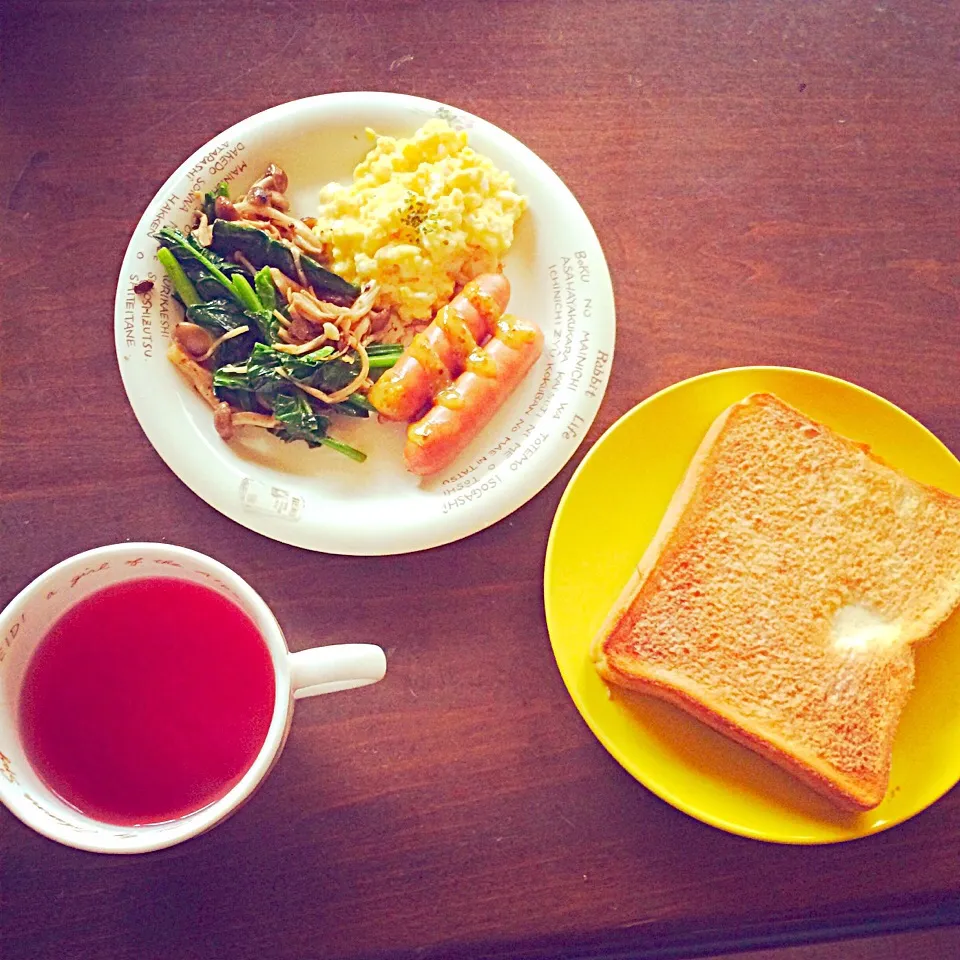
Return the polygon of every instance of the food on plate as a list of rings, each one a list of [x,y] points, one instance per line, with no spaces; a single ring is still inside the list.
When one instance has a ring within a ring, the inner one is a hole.
[[[470,279],[496,270],[513,243],[514,227],[528,204],[518,192],[513,178],[469,146],[466,132],[453,129],[444,119],[430,119],[409,138],[376,137],[375,144],[355,170],[350,184],[331,183],[321,191],[317,230],[329,250],[331,269],[355,284],[378,283],[380,304],[391,309],[390,341],[408,342],[416,328],[424,326]]]
[[[404,457],[408,469],[415,474],[428,475],[448,467],[478,434],[516,388],[543,351],[543,333],[536,325],[505,314],[497,321],[495,334],[482,346],[474,348],[467,357],[464,369],[453,382],[438,391],[428,412],[408,428]]]
[[[386,419],[410,421],[417,418],[432,401],[438,389],[464,369],[469,354],[492,335],[509,301],[510,287],[508,280],[501,273],[483,274],[469,283],[452,302],[441,309],[425,330],[417,334],[393,367],[382,376],[370,391],[369,400]]]
[[[367,399],[385,419],[415,421],[408,429],[404,457],[408,469],[415,474],[428,475],[447,468],[484,427],[525,376],[542,351],[544,336],[537,326],[503,313],[509,299],[509,283],[502,274],[485,274],[471,281],[451,303],[442,308],[427,329],[417,334],[396,363],[376,382]]]
[[[240,200],[231,202],[225,182],[203,197],[196,226],[188,235],[168,225],[158,232],[158,256],[185,311],[185,320],[176,325],[167,355],[214,411],[214,424],[220,436],[229,441],[238,426],[261,426],[285,441],[303,440],[310,446],[327,446],[361,462],[366,454],[327,433],[333,414],[367,418],[371,409],[363,394],[379,371],[390,366],[402,352],[401,346],[377,342],[372,332],[377,320],[375,283],[358,289],[320,264],[324,251],[307,223],[290,215],[286,197],[287,177],[273,163]]]
[[[889,782],[894,734],[914,681],[914,645],[930,636],[960,602],[960,498],[914,481],[874,456],[866,446],[841,436],[769,394],[754,394],[724,411],[708,431],[646,552],[593,642],[592,655],[600,675],[610,683],[665,699],[781,766],[846,809],[869,810],[883,801]]]
[[[409,139],[379,138],[346,187],[333,183],[322,190],[319,217],[301,219],[291,214],[286,173],[273,163],[240,199],[232,199],[225,181],[201,197],[193,228],[187,234],[167,225],[158,232],[158,257],[186,314],[176,326],[167,356],[214,411],[214,425],[223,439],[230,440],[239,426],[259,426],[285,440],[330,447],[360,462],[366,454],[328,434],[334,415],[366,418],[376,410],[382,418],[409,421],[425,413],[440,389],[478,365],[485,344],[494,338],[509,296],[509,283],[499,270],[512,241],[515,223],[527,205],[510,176],[468,147],[466,134],[439,120],[430,120]],[[536,359],[528,345],[538,339],[532,332],[520,365],[495,342],[491,351],[501,357],[495,390],[470,386],[457,436],[471,438],[509,392],[503,386]],[[450,460],[436,455],[418,458],[415,472],[424,473],[424,463],[446,464]],[[399,372],[378,388],[378,378],[400,360]],[[514,322],[513,344],[528,326]]]

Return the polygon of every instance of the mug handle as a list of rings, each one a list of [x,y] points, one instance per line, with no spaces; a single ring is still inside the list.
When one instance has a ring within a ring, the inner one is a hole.
[[[313,648],[289,654],[289,661],[294,699],[298,699],[333,692],[352,689],[377,682],[384,677],[386,669],[386,658],[382,648],[372,644],[340,644]]]

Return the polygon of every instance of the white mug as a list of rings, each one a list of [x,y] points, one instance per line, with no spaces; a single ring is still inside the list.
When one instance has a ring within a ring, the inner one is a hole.
[[[186,548],[160,543],[126,543],[95,548],[60,562],[23,589],[0,614],[0,800],[24,823],[51,839],[80,849],[108,853],[139,853],[167,847],[204,832],[227,817],[251,795],[277,759],[286,739],[296,698],[358,687],[379,681],[385,675],[385,655],[378,645],[350,644],[317,647],[290,654],[278,622],[262,598],[242,578],[218,561]],[[60,616],[84,598],[113,584],[147,577],[171,577],[200,584],[234,601],[256,625],[268,650],[274,668],[275,702],[265,742],[251,766],[225,796],[205,807],[169,822],[139,826],[115,826],[87,817],[48,789],[27,760],[18,730],[19,695],[31,655]]]

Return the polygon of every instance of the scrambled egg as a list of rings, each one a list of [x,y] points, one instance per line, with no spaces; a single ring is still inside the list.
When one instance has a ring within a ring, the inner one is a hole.
[[[351,185],[330,184],[321,190],[318,231],[332,257],[331,269],[357,285],[375,279],[380,285],[379,304],[392,308],[403,326],[427,322],[452,296],[456,288],[479,274],[494,271],[512,244],[515,224],[526,207],[527,200],[516,192],[514,179],[468,146],[466,132],[454,130],[445,120],[431,119],[410,138],[377,137],[374,147],[356,168]]]

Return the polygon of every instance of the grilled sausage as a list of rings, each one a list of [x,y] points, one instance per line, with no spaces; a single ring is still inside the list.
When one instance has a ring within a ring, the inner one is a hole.
[[[437,391],[459,376],[466,367],[468,355],[491,335],[509,300],[510,288],[508,280],[501,274],[484,274],[467,284],[459,295],[447,306],[442,309],[426,329],[418,334],[393,367],[385,372],[368,392],[368,400],[385,419],[414,421],[431,402]]]
[[[450,465],[479,433],[519,384],[541,354],[544,340],[542,332],[535,324],[519,321],[507,314],[498,321],[496,332],[484,348],[473,351],[467,361],[465,371],[449,386],[439,391],[432,406],[425,416],[408,428],[404,457],[409,471],[419,475],[436,473]]]

